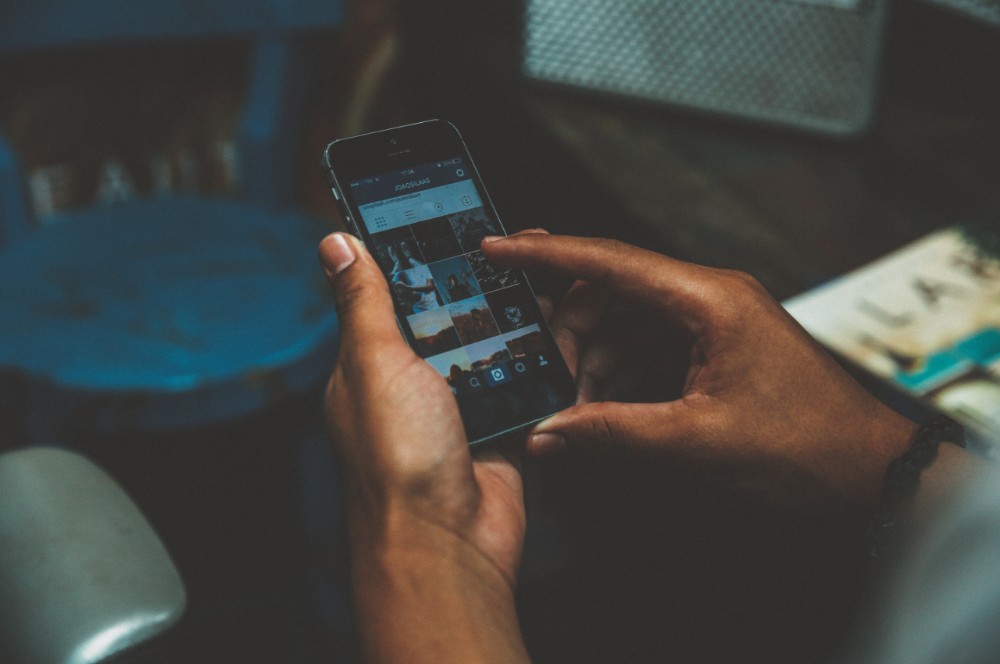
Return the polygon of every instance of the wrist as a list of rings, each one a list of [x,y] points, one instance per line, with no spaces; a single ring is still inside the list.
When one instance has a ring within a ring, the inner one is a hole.
[[[924,489],[921,493],[928,495],[925,486],[929,481],[933,489],[937,483],[933,478],[939,476],[942,468],[948,469],[954,466],[955,459],[949,452],[949,448],[960,449],[965,446],[965,435],[962,427],[946,416],[939,415],[930,419],[918,428],[905,452],[891,462],[885,474],[884,485],[878,509],[871,518],[868,530],[870,553],[871,557],[884,557],[898,544],[900,526],[908,521],[908,517],[914,507],[919,489]],[[931,472],[935,466],[939,466],[938,473]]]
[[[814,512],[834,517],[850,527],[866,528],[868,520],[878,507],[883,489],[886,471],[891,463],[908,449],[918,428],[917,424],[907,419],[872,399],[874,409],[852,411],[853,418],[836,420],[829,428],[838,428],[837,432],[820,447],[821,455],[819,466],[824,474],[824,481],[817,483],[819,494]]]
[[[885,417],[874,418],[870,429],[862,441],[866,449],[857,451],[861,454],[867,451],[869,461],[864,485],[858,495],[857,509],[866,519],[879,506],[884,489],[886,474],[891,464],[909,450],[919,429],[920,425],[884,407],[888,413]]]
[[[383,662],[506,662],[527,661],[516,613],[513,586],[494,564],[468,540],[435,524],[410,524],[379,529],[377,534],[369,532],[360,537],[352,537],[352,574],[355,608],[360,632],[368,660]]]
[[[370,564],[375,571],[386,569],[402,572],[430,573],[457,579],[475,579],[474,587],[479,586],[503,589],[513,598],[514,588],[513,580],[503,573],[488,555],[476,545],[472,529],[432,519],[407,510],[397,510],[374,519],[349,517],[352,557],[356,564]]]
[[[416,563],[425,558],[436,560],[441,564],[468,567],[487,557],[475,544],[475,517],[476,509],[474,500],[455,500],[460,509],[451,509],[435,500],[426,504],[418,498],[386,493],[377,500],[365,499],[356,492],[349,492],[348,519],[351,547],[356,560],[374,557],[398,565],[410,562]]]

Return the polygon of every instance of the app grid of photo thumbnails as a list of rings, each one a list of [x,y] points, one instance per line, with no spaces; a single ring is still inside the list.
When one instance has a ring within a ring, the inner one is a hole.
[[[527,290],[519,287],[517,271],[503,269],[489,263],[479,249],[483,236],[500,234],[498,226],[482,206],[372,235],[375,256],[389,280],[393,296],[400,310],[404,313],[415,338],[418,353],[454,384],[456,378],[522,357],[545,352],[544,338]]]

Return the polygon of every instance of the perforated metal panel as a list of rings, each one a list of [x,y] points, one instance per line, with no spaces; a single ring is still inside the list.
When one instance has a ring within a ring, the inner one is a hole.
[[[950,8],[966,14],[978,19],[1000,26],[1000,0],[928,0],[932,3]]]
[[[523,71],[530,78],[633,97],[835,133],[854,133],[864,128],[870,118],[885,6],[884,0],[527,0]]]

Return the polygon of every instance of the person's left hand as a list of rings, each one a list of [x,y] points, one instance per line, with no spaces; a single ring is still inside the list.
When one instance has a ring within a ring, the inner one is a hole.
[[[526,527],[520,470],[496,448],[472,455],[457,406],[446,380],[412,351],[398,330],[388,287],[374,259],[354,237],[337,232],[320,243],[320,258],[336,296],[340,327],[340,353],[326,392],[327,422],[344,469],[356,588],[362,627],[367,619],[377,622],[407,599],[380,602],[378,598],[399,589],[383,580],[413,571],[412,583],[423,586],[414,601],[429,600],[439,612],[447,601],[468,592],[487,607],[494,601],[508,602],[513,616],[513,590]],[[392,659],[387,652],[368,653],[377,660]]]

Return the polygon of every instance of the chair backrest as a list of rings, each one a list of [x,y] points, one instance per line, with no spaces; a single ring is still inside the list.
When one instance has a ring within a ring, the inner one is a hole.
[[[288,205],[294,192],[295,154],[306,62],[292,36],[303,31],[325,29],[338,25],[343,17],[343,0],[135,0],[104,0],[97,4],[80,0],[13,0],[0,4],[0,59],[49,51],[71,51],[95,46],[212,40],[222,38],[247,40],[254,45],[249,82],[236,141],[241,198],[270,207]],[[9,143],[0,134],[0,245],[15,240],[30,226],[24,177]]]
[[[99,4],[82,0],[9,0],[0,5],[0,55],[30,51],[73,47],[93,44],[215,38],[227,36],[248,37],[282,34],[337,25],[343,17],[343,2],[339,0],[172,0],[166,1],[102,0]]]
[[[25,189],[17,159],[4,137],[0,133],[0,246],[15,240],[26,231],[29,217],[27,206],[24,196]]]

